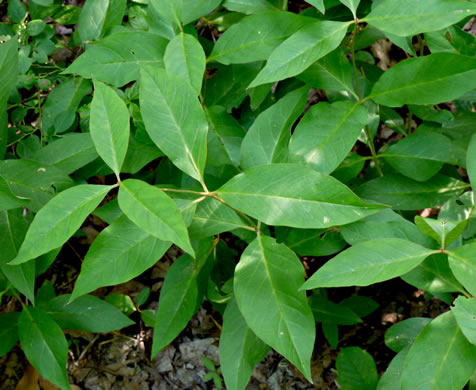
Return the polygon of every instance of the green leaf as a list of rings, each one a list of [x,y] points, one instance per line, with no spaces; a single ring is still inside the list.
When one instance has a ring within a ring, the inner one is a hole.
[[[25,306],[18,320],[18,330],[20,342],[23,350],[30,363],[36,368],[44,379],[48,380],[62,389],[70,390],[66,368],[68,351],[68,345],[61,329],[44,311],[36,307]]]
[[[361,0],[339,0],[340,2],[350,9],[355,19],[357,18],[356,13],[356,11],[359,5],[360,1]]]
[[[27,15],[27,11],[25,6],[22,2],[21,0],[9,0],[8,3],[7,14],[10,20],[15,23],[22,23],[25,19]]]
[[[227,65],[233,63],[243,63],[266,60],[277,46],[303,26],[313,21],[313,19],[300,16],[296,14],[288,12],[265,12],[246,17],[229,27],[216,43],[210,56],[207,61],[216,61]]]
[[[23,243],[16,258],[9,263],[12,265],[20,264],[35,258],[52,250],[63,245],[80,227],[86,218],[99,204],[107,193],[113,187],[100,185],[81,185],[65,190],[56,196],[38,212],[29,228]]]
[[[476,134],[474,135],[473,135],[470,141],[469,145],[467,149],[467,163],[466,163],[468,175],[471,185],[476,188],[476,158],[473,156],[476,156]]]
[[[130,296],[129,295],[121,294],[118,294],[114,295],[109,295],[105,297],[106,302],[107,302],[115,307],[127,316],[131,315],[133,313],[137,310],[135,305]]]
[[[351,22],[320,21],[306,25],[292,35],[276,48],[270,55],[266,65],[248,87],[255,87],[262,84],[279,81],[296,75],[307,69],[310,65],[336,48],[342,41]]]
[[[228,390],[244,390],[248,383],[252,374],[255,365],[264,359],[270,348],[258,338],[248,326],[245,320],[240,312],[235,298],[232,298],[227,305],[223,317],[223,326],[221,331],[219,348],[220,358],[220,367]]]
[[[451,310],[462,332],[468,340],[470,342],[476,346],[476,298],[466,298],[460,295],[454,302],[454,306]]]
[[[56,86],[49,94],[44,106],[42,121],[43,131],[49,133],[58,134],[66,132],[73,124],[77,116],[77,110],[83,98],[92,92],[91,83],[87,80],[80,78],[71,78]]]
[[[369,297],[363,296],[352,295],[352,296],[343,299],[339,304],[344,305],[348,307],[356,314],[360,317],[364,317],[370,314],[376,310],[379,306],[379,304]]]
[[[314,88],[317,88],[334,91],[346,91],[358,101],[358,97],[352,84],[352,68],[343,50],[338,49],[331,52],[313,64],[305,71],[297,76],[298,79],[305,82]]]
[[[476,87],[476,59],[450,53],[436,53],[427,56],[408,59],[400,62],[382,75],[374,86],[368,98],[380,104],[392,107],[400,107],[405,104],[437,104],[458,98]]]
[[[381,377],[379,381],[377,386],[377,390],[400,390],[400,382],[401,374],[403,370],[405,360],[408,354],[410,347],[411,346],[407,346],[394,357],[390,363],[387,369]]]
[[[205,293],[209,275],[213,264],[210,257],[212,250],[209,239],[202,242],[197,251],[196,260],[186,254],[175,260],[166,275],[160,294],[154,329],[152,352],[152,358],[161,350],[176,338],[180,332],[184,329],[191,318],[198,310],[202,302]]]
[[[312,5],[317,8],[320,12],[324,14],[325,12],[325,7],[324,0],[306,0],[306,2]]]
[[[189,228],[190,236],[194,239],[199,239],[207,237],[240,228],[250,228],[250,226],[231,209],[213,198],[208,198],[198,204],[194,217],[193,215],[192,223]]]
[[[345,305],[334,303],[321,296],[312,296],[310,303],[310,306],[316,322],[331,323],[338,325],[353,325],[362,322],[361,318]]]
[[[362,105],[348,102],[338,102],[331,104],[323,102],[313,106],[299,123],[292,136],[289,145],[290,162],[300,163],[308,166],[319,172],[330,173],[335,170],[351,150],[361,133],[368,120],[368,115],[366,110]]]
[[[244,13],[249,14],[259,13],[269,11],[275,11],[277,10],[269,1],[265,0],[226,0],[223,2],[223,6],[230,11],[240,12]]]
[[[389,175],[368,181],[356,189],[356,192],[360,197],[389,205],[398,210],[417,210],[440,206],[448,200],[460,194],[468,186],[464,182],[445,176],[438,174],[428,181],[424,182],[417,182],[402,176],[394,175]]]
[[[77,329],[89,332],[95,332],[102,333],[109,332],[135,324],[127,317],[112,305],[94,296],[88,295],[83,296],[70,303],[71,294],[64,294],[56,297],[42,305],[41,308],[63,329]]]
[[[183,0],[150,0],[149,2],[150,6],[155,8],[161,17],[168,23],[176,28],[181,28],[181,20],[183,7],[184,5]]]
[[[459,0],[420,0],[416,2],[412,0],[401,0],[397,2],[390,0],[382,0],[378,2],[375,2],[372,10],[366,17],[361,20],[385,32],[389,32],[396,35],[403,36],[410,36],[425,32],[435,31],[454,24],[476,12],[476,4],[467,1]]]
[[[100,233],[91,246],[85,257],[72,295],[71,300],[101,287],[115,285],[127,282],[153,266],[162,256],[169,247],[171,242],[161,241],[138,227],[123,215]]]
[[[16,312],[10,312],[6,313],[0,313],[0,356],[7,354],[17,343],[19,339],[18,335],[17,324],[20,314]]]
[[[321,325],[322,331],[324,335],[324,336],[329,344],[333,349],[337,349],[338,348],[339,336],[339,332],[338,325],[335,324],[330,322],[323,322]]]
[[[146,128],[149,135],[154,142],[171,160],[177,167],[200,182],[203,182],[203,175],[206,159],[206,147],[208,126],[205,115],[196,95],[196,92],[184,79],[160,69],[143,68],[141,72],[141,79],[140,100],[141,110]]]
[[[272,238],[260,235],[245,249],[235,270],[234,285],[235,296],[240,310],[246,322],[253,332],[263,341],[285,357],[293,364],[310,380],[311,375],[310,370],[310,360],[314,344],[315,334],[315,325],[312,313],[307,303],[305,292],[297,290],[304,280],[304,269],[298,257],[283,244],[279,244]],[[266,315],[255,315],[258,313],[266,313]]]
[[[139,71],[140,67],[147,64],[153,67],[159,68],[163,67],[163,57],[168,41],[156,34],[136,31],[132,32],[119,32],[111,35],[96,44],[88,46],[85,53],[75,60],[63,73],[70,74],[77,74],[87,78],[94,78],[103,82],[109,83],[115,87],[120,87],[128,83],[139,79]]]
[[[291,127],[296,120],[302,113],[305,107],[309,88],[303,87],[289,93],[259,115],[244,137],[241,147],[241,168],[246,169],[265,164],[287,162],[288,158],[288,145],[291,134]]]
[[[431,293],[459,292],[464,293],[465,291],[463,287],[455,278],[449,266],[448,259],[444,254],[440,253],[440,254],[431,255],[422,263],[417,267],[408,273],[401,276],[404,281],[418,288]]]
[[[170,41],[165,51],[164,57],[165,69],[169,72],[181,77],[193,87],[197,95],[200,95],[205,68],[205,63],[206,59],[203,49],[197,40],[193,36],[182,32]]]
[[[377,212],[383,206],[369,204],[362,201],[344,185],[333,178],[307,167],[293,164],[272,164],[252,168],[244,173],[237,175],[217,190],[217,194],[233,207],[269,225],[286,226],[302,228],[324,228],[353,222],[366,216]]]
[[[476,295],[476,285],[474,281],[476,277],[476,243],[473,243],[448,251],[449,265],[455,276],[472,295]]]
[[[11,90],[16,86],[16,82],[18,71],[18,41],[13,38],[8,40],[0,45],[0,85],[2,85],[0,92],[0,107],[6,104]]]
[[[146,232],[160,240],[167,241],[172,241],[187,252],[194,256],[194,251],[191,245],[186,226],[184,221],[174,201],[170,198],[161,190],[142,181],[134,179],[129,179],[121,183],[118,196],[119,206],[129,219]]]
[[[476,368],[476,348],[468,342],[457,325],[453,313],[448,312],[441,315],[428,324],[419,335],[411,347],[406,359],[401,379],[401,388],[408,388],[425,390],[448,389],[462,389],[473,373]]]
[[[336,361],[337,375],[337,381],[339,384],[341,390],[375,390],[378,382],[378,376],[376,366],[373,358],[369,353],[358,347],[349,347],[341,349]]]
[[[397,353],[401,351],[406,347],[411,346],[426,325],[431,322],[431,318],[416,317],[412,317],[392,325],[385,333],[385,343],[388,348]]]
[[[183,2],[182,12],[181,19],[184,25],[186,25],[198,19],[203,16],[207,15],[219,6],[222,0],[182,0]]]
[[[35,296],[34,292],[35,284],[36,272],[35,268],[36,268],[35,262],[29,262],[24,264],[16,265],[5,265],[1,267],[1,271],[15,288],[27,297],[33,304],[35,301]]]
[[[313,229],[291,229],[284,241],[286,245],[300,256],[326,256],[331,255],[340,251],[346,246],[346,242],[342,238],[339,232],[333,232],[333,231],[325,233],[320,229],[317,230]]]
[[[434,252],[412,242],[395,238],[380,239],[365,241],[355,245],[342,252],[329,261],[316,272],[311,277],[304,285],[302,289],[310,289],[324,287],[365,286],[391,279],[406,273],[420,264],[423,260]]]
[[[130,133],[130,127],[129,112],[125,103],[112,88],[96,80],[94,83],[95,90],[93,99],[91,103],[90,120],[90,132],[92,140],[98,153],[108,166],[113,170],[118,178],[127,152]]]
[[[464,220],[459,223],[452,222],[443,220],[437,220],[430,218],[424,218],[419,216],[415,216],[415,222],[421,232],[431,237],[441,244],[443,248],[447,247],[462,234],[467,224],[467,220]]]
[[[22,207],[24,207],[28,202],[27,200],[19,198],[12,193],[9,187],[7,182],[0,176],[0,211],[2,211]]]
[[[69,133],[60,138],[50,143],[34,154],[31,159],[43,164],[54,166],[66,174],[70,174],[82,167],[95,160],[98,156],[90,135],[89,133]]]
[[[440,170],[444,163],[457,164],[457,157],[452,153],[453,146],[451,140],[447,137],[439,133],[427,131],[417,131],[411,135],[390,146],[384,154],[386,161],[396,170],[402,174],[414,180],[421,181],[425,181],[431,178]]]
[[[88,0],[83,7],[79,19],[78,30],[79,36],[82,42],[97,40],[102,37],[115,25],[121,24],[125,11],[127,0]]]

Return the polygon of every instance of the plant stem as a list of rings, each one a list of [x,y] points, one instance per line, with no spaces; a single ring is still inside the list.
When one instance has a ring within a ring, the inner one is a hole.
[[[215,193],[211,192],[208,196],[209,196],[223,204],[228,207],[234,211],[239,215],[245,219],[252,227],[253,228],[252,230],[256,231],[257,227],[255,223],[245,214],[238,210],[234,208],[221,198],[217,195]]]

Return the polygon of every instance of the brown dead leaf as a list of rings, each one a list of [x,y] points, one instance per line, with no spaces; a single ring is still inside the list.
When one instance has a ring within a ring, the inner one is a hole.
[[[16,390],[40,390],[40,388],[38,382],[40,375],[36,369],[30,364],[28,364],[25,370],[25,372],[23,376],[17,385],[15,389]]]

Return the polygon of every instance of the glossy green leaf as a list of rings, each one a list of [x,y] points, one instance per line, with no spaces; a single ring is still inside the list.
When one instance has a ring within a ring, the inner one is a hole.
[[[417,244],[397,238],[387,238],[365,241],[355,245],[342,252],[329,261],[316,272],[311,277],[304,285],[303,289],[310,289],[322,287],[365,286],[391,279],[406,273],[420,264],[423,260],[434,252]]]
[[[448,200],[460,194],[468,185],[463,182],[450,177],[437,174],[431,180],[424,182],[418,182],[402,176],[394,175],[389,175],[368,181],[356,189],[356,193],[362,198],[372,200],[380,203],[389,205],[398,210],[416,210],[440,206]]]
[[[422,263],[417,267],[408,273],[401,276],[404,281],[418,288],[431,293],[459,292],[464,293],[464,288],[455,278],[450,268],[446,255],[441,253],[430,256]]]
[[[351,309],[344,305],[332,302],[321,296],[312,296],[310,303],[310,306],[316,322],[328,322],[339,325],[352,325],[363,322],[362,321],[359,316],[352,311]]]
[[[207,15],[219,6],[222,0],[183,0],[183,5],[182,10],[181,19],[184,25],[188,24],[198,19],[203,16]]]
[[[377,103],[392,107],[400,107],[405,104],[437,104],[458,98],[476,87],[476,59],[449,53],[436,53],[424,57],[412,58],[402,61],[383,74],[374,86],[369,97]]]
[[[320,12],[324,14],[325,12],[325,7],[324,0],[306,0],[306,2],[312,5],[317,8]]]
[[[108,166],[113,170],[118,178],[126,155],[129,140],[130,130],[129,112],[125,103],[112,88],[101,82],[95,80],[94,85],[95,89],[93,99],[91,103],[90,122],[90,132],[92,140],[98,153]]]
[[[407,346],[394,357],[390,363],[387,369],[381,377],[379,381],[377,386],[377,390],[400,390],[400,382],[401,374],[403,370],[405,360],[408,354],[410,347],[411,346]]]
[[[45,103],[42,118],[42,128],[44,132],[59,134],[63,133],[72,127],[77,116],[77,110],[82,100],[86,95],[90,94],[92,90],[90,81],[80,78],[72,78],[58,85],[49,93]]]
[[[79,19],[78,30],[79,36],[82,42],[97,40],[106,34],[113,26],[121,23],[125,12],[126,4],[127,0],[87,0],[81,12]]]
[[[431,318],[413,317],[402,321],[398,322],[390,327],[385,334],[385,342],[386,346],[395,352],[400,352],[405,348],[412,345],[415,340],[427,324],[431,322]]]
[[[56,297],[40,306],[62,329],[77,329],[92,332],[105,333],[135,324],[129,318],[112,305],[94,296],[88,295],[83,296],[70,303],[70,294],[64,294]]]
[[[305,26],[292,35],[276,48],[270,55],[266,65],[248,87],[254,87],[263,84],[277,81],[294,76],[307,69],[310,65],[336,48],[341,43],[351,22],[319,21]]]
[[[360,1],[361,0],[339,0],[340,2],[350,9],[354,17],[354,19],[357,18],[356,13],[356,11],[359,5]]]
[[[193,215],[192,223],[189,228],[190,236],[194,239],[198,239],[207,237],[240,228],[250,228],[249,224],[247,223],[235,212],[228,207],[213,198],[207,198],[198,205],[194,217]]]
[[[285,226],[304,228],[326,228],[332,226],[350,223],[381,210],[382,206],[365,203],[345,186],[332,177],[317,172],[310,168],[293,164],[272,164],[252,168],[244,173],[237,175],[217,190],[217,194],[233,207],[245,213],[270,225]]]
[[[96,185],[81,185],[65,190],[56,196],[38,212],[29,228],[23,243],[16,258],[10,263],[11,265],[20,264],[37,257],[63,245],[80,227],[86,218],[99,204],[107,193],[111,188],[111,186]]]
[[[466,163],[469,180],[473,187],[476,187],[476,158],[473,156],[476,156],[476,135],[473,135],[470,141],[467,151],[467,163]]]
[[[451,140],[444,135],[433,132],[416,131],[415,133],[390,146],[384,153],[386,161],[396,170],[402,174],[414,180],[421,181],[426,181],[436,174],[440,170],[444,163],[457,164],[457,157],[452,153],[453,146]]]
[[[22,207],[24,207],[28,202],[26,199],[22,199],[14,195],[11,191],[7,182],[0,176],[0,211],[2,211]]]
[[[232,298],[227,305],[225,311],[223,318],[223,326],[221,331],[219,348],[220,354],[220,367],[228,390],[244,390],[248,383],[252,374],[255,365],[264,359],[270,348],[258,338],[248,326],[245,320],[239,310],[236,299]]]
[[[25,306],[23,311],[20,315],[18,322],[18,330],[20,342],[23,350],[30,363],[38,370],[42,377],[60,387],[61,389],[70,390],[66,368],[68,349],[68,345],[61,329],[44,311],[38,308],[34,307]]]
[[[369,353],[358,347],[349,347],[341,349],[336,361],[337,375],[337,381],[339,384],[341,390],[375,390],[378,382],[378,376],[376,366],[373,358]]]
[[[304,280],[304,269],[297,256],[283,244],[277,244],[274,239],[266,236],[260,235],[246,248],[235,271],[234,284],[234,291],[239,308],[246,322],[253,332],[263,341],[285,357],[293,364],[309,379],[311,375],[310,370],[310,360],[314,344],[315,332],[314,318],[307,302],[305,293],[297,290]],[[256,313],[266,313],[266,315],[256,315]]]
[[[305,71],[297,76],[298,79],[305,82],[314,88],[319,88],[334,91],[345,91],[356,99],[359,99],[352,84],[352,68],[349,61],[342,50],[337,49],[331,52],[313,64]]]
[[[168,41],[156,34],[136,31],[132,32],[118,32],[107,37],[94,45],[88,46],[84,54],[77,58],[64,72],[68,74],[77,74],[87,78],[93,78],[108,83],[116,87],[120,87],[129,82],[134,81],[139,79],[139,70],[141,66],[148,65],[158,68],[163,67],[163,57]]]
[[[37,161],[42,164],[53,166],[59,169],[66,174],[70,174],[82,167],[95,160],[98,156],[90,135],[89,133],[69,133],[60,138],[50,143],[34,154],[30,159]]]
[[[476,345],[476,298],[466,298],[460,295],[454,302],[454,306],[451,310],[461,330],[464,335],[472,344]]]
[[[429,218],[424,218],[419,216],[415,216],[415,222],[421,232],[431,237],[441,244],[442,244],[443,248],[447,247],[462,234],[467,224],[467,220],[464,220],[459,223],[443,220],[436,220]]]
[[[406,359],[401,379],[401,388],[409,388],[421,390],[446,389],[458,390],[462,389],[473,373],[476,368],[476,347],[468,342],[459,328],[452,312],[448,312],[441,315],[428,324],[419,335],[411,347]]]
[[[0,356],[7,354],[17,343],[19,339],[18,335],[17,324],[20,313],[14,312],[9,312],[5,313],[0,313]]]
[[[170,246],[169,242],[161,241],[138,227],[125,216],[121,216],[108,227],[102,231],[92,244],[82,263],[82,267],[71,298],[73,300],[100,287],[120,284],[128,281],[141,274],[156,263]]]
[[[141,81],[140,98],[141,110],[148,134],[154,142],[171,160],[178,168],[199,181],[203,181],[203,175],[206,159],[206,146],[208,126],[205,115],[196,95],[196,91],[183,79],[161,69],[144,68],[141,73]]]
[[[448,251],[449,265],[455,276],[472,295],[476,295],[476,285],[474,281],[476,277],[476,243],[471,243]]]
[[[243,63],[266,60],[275,48],[304,25],[312,22],[312,18],[307,18],[288,12],[265,12],[246,17],[229,27],[216,43],[208,61],[216,61],[227,65],[233,63]]]
[[[35,302],[34,295],[35,282],[36,274],[36,266],[35,262],[28,262],[23,264],[15,265],[5,265],[1,268],[1,272],[5,275],[8,280],[17,290],[23,294],[33,303]]]
[[[149,2],[150,6],[155,8],[161,17],[168,23],[175,28],[181,27],[181,20],[184,4],[183,0],[150,0]]]
[[[169,72],[181,77],[191,85],[199,96],[200,93],[205,70],[205,53],[196,38],[188,34],[181,33],[168,43],[164,56],[165,69]]]
[[[222,5],[226,8],[231,11],[240,12],[244,13],[249,14],[259,13],[269,11],[275,11],[277,10],[269,1],[265,0],[225,0]]]
[[[331,255],[340,251],[346,246],[346,244],[339,232],[329,232],[325,233],[320,229],[291,229],[284,241],[286,245],[300,256],[326,256]]]
[[[121,183],[118,196],[119,206],[129,219],[146,232],[160,240],[173,242],[193,256],[195,251],[192,248],[185,223],[174,201],[170,198],[161,190],[142,181],[134,179],[129,179]]]
[[[424,36],[426,44],[432,53],[443,52],[449,52],[463,55],[472,56],[474,57],[476,53],[476,37],[468,32],[465,31],[461,28],[455,25],[438,31],[426,33]]]
[[[331,104],[324,102],[313,106],[299,123],[292,136],[289,145],[290,162],[300,163],[308,166],[319,172],[330,173],[343,161],[357,140],[368,120],[368,115],[363,105],[346,102],[338,102]]]
[[[308,87],[303,87],[289,93],[259,115],[244,137],[241,147],[241,168],[248,169],[257,166],[266,164],[287,162],[288,158],[288,145],[291,134],[291,127],[296,120],[302,113],[305,107],[307,99],[308,91]]]
[[[10,91],[15,87],[18,70],[18,43],[16,39],[10,39],[0,45],[0,85],[2,85],[2,89],[0,91],[0,109],[3,109],[9,96]]]
[[[397,2],[390,0],[382,0],[375,3],[372,10],[362,21],[366,22],[375,27],[385,32],[389,32],[401,36],[406,36],[415,35],[424,32],[436,31],[456,23],[472,14],[476,13],[476,4],[461,0],[420,0],[416,2],[412,0],[401,0]]]
[[[210,239],[202,242],[197,251],[196,260],[186,254],[175,260],[167,273],[162,287],[160,292],[159,305],[156,316],[153,339],[152,353],[152,357],[174,340],[185,327],[191,318],[198,310],[202,302],[206,289],[209,274],[211,270],[212,263],[210,256],[212,249],[210,245]]]

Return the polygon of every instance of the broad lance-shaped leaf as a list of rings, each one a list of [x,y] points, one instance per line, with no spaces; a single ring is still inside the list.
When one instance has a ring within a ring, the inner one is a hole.
[[[202,47],[198,41],[191,35],[182,32],[170,41],[165,51],[164,58],[165,67],[167,71],[181,77],[191,85],[199,96],[200,93],[205,69],[205,54]]]
[[[198,100],[195,90],[184,79],[163,70],[148,67],[141,70],[140,102],[141,111],[147,131],[152,140],[171,161],[180,169],[198,181],[203,182],[203,175],[206,159],[206,149],[208,125],[204,112]]]
[[[23,207],[28,203],[28,200],[20,198],[14,195],[11,191],[9,187],[7,182],[0,176],[0,211]]]
[[[475,189],[476,187],[476,134],[474,135],[473,135],[470,141],[467,151],[467,169],[470,182]]]
[[[395,352],[399,352],[412,345],[426,325],[431,322],[431,318],[417,317],[412,317],[401,321],[400,321],[390,327],[385,334],[385,343],[388,348]]]
[[[313,106],[299,123],[292,136],[289,145],[289,161],[309,166],[317,171],[329,174],[335,170],[351,150],[368,121],[368,114],[363,105],[347,102],[338,102],[331,104],[324,102]]]
[[[113,170],[118,178],[127,152],[129,140],[130,130],[129,112],[125,103],[112,88],[96,80],[94,84],[95,89],[90,112],[90,131],[92,139],[98,153],[108,166]]]
[[[20,264],[35,258],[61,246],[79,229],[86,218],[99,204],[112,186],[94,185],[80,185],[66,190],[58,194],[50,201],[38,212],[29,228],[23,243],[16,258],[8,264],[12,265]]]
[[[454,302],[454,306],[451,310],[454,315],[457,322],[461,330],[465,336],[472,344],[476,345],[476,298],[467,298],[460,295]]]
[[[263,341],[285,357],[301,371],[309,380],[311,379],[310,360],[314,344],[315,334],[315,321],[311,310],[308,305],[305,292],[297,290],[304,280],[304,269],[298,257],[288,248],[283,244],[277,244],[273,238],[259,234],[257,238],[245,249],[235,270],[234,283],[234,292],[240,311],[251,330]],[[264,315],[256,315],[259,313],[267,313]]]
[[[378,380],[378,375],[375,362],[372,356],[366,351],[358,347],[349,347],[341,349],[336,361],[337,375],[337,380],[341,389],[364,390],[375,390]]]
[[[458,98],[476,87],[476,59],[451,53],[435,53],[427,56],[409,59],[402,61],[384,73],[375,84],[368,98],[379,104],[391,107],[400,107],[405,104],[437,104]]]
[[[444,389],[462,389],[473,373],[476,368],[476,347],[468,342],[459,328],[452,312],[446,312],[435,319],[426,326],[412,345],[405,361],[401,381],[401,389],[435,390]]]
[[[94,78],[101,81],[106,82],[116,87],[120,87],[131,81],[138,80],[140,67],[146,64],[155,67],[163,67],[163,57],[167,44],[167,40],[153,33],[134,31],[120,32],[110,35],[93,45],[89,45],[86,49],[85,53],[79,57],[63,72],[67,74],[77,74],[87,78]]]
[[[397,1],[391,0],[381,0],[373,4],[372,11],[364,18],[360,21],[366,22],[382,31],[401,36],[410,36],[425,32],[429,32],[439,30],[452,25],[469,16],[476,13],[476,4],[469,1],[459,0],[401,0]]]
[[[400,380],[404,365],[404,362],[407,356],[410,346],[408,346],[401,351],[393,358],[384,374],[381,376],[377,386],[377,390],[401,390],[400,385]]]
[[[291,127],[298,117],[303,111],[305,107],[309,88],[303,87],[287,94],[276,103],[264,111],[258,116],[244,137],[241,148],[241,154],[240,165],[245,170],[253,167],[266,164],[287,162],[288,158],[288,145],[291,134]]]
[[[352,22],[319,21],[305,26],[292,35],[276,48],[271,54],[266,65],[248,87],[255,87],[262,84],[274,82],[294,76],[305,70],[316,61],[338,47],[345,36],[348,27]]]
[[[325,12],[325,7],[324,0],[306,0],[306,2],[312,5],[317,8],[320,12],[324,14]]]
[[[449,266],[458,280],[472,295],[476,295],[476,243],[471,243],[448,251]]]
[[[89,1],[85,3],[79,18],[78,29],[79,36],[82,42],[98,40],[100,38],[105,35],[105,33],[115,25],[119,25],[122,21],[126,6],[127,0],[97,0],[93,1]]]
[[[140,180],[133,179],[129,179],[121,183],[118,196],[119,206],[129,219],[142,229],[160,240],[171,241],[193,256],[195,251],[192,248],[185,223],[174,201],[170,198],[160,189]]]
[[[337,180],[327,175],[315,171],[309,167],[293,164],[271,164],[252,168],[244,173],[237,175],[215,192],[233,207],[269,225],[303,228],[323,228],[350,223],[377,212],[385,206],[366,203],[361,200],[349,189]]]
[[[231,26],[221,35],[207,61],[216,61],[227,65],[233,63],[243,63],[266,60],[275,48],[287,38],[304,25],[313,21],[313,19],[300,16],[294,13],[288,12],[265,12],[254,15],[247,16]]]
[[[60,327],[44,311],[37,307],[25,306],[18,320],[18,329],[21,347],[29,361],[38,371],[42,377],[56,385],[62,389],[71,390],[69,383],[66,369],[68,350],[68,345],[64,335]]]
[[[239,309],[235,299],[233,296],[226,307],[223,318],[223,326],[220,337],[219,349],[220,355],[220,367],[228,390],[244,390],[248,383],[252,374],[255,365],[264,359],[270,348],[258,338],[248,326]]]
[[[386,238],[362,242],[349,248],[330,260],[316,272],[303,284],[303,289],[310,289],[324,287],[365,286],[391,279],[404,274],[416,267],[428,256],[435,252],[435,251],[405,240],[394,238]]]
[[[211,246],[211,239],[201,241],[198,248],[196,259],[186,254],[177,259],[172,265],[167,274],[160,292],[159,305],[156,315],[154,330],[152,350],[152,357],[174,340],[185,327],[191,318],[198,310],[202,302],[208,283],[209,274],[213,265],[213,260],[210,256],[213,252],[213,246]]]
[[[356,17],[356,11],[359,5],[360,1],[361,0],[339,0],[340,2],[350,9],[354,17],[355,19]]]
[[[181,16],[181,20],[184,25],[186,25],[208,14],[218,7],[223,0],[202,0],[198,1],[194,0],[182,0],[183,3]]]
[[[123,215],[116,220],[99,234],[92,244],[82,263],[81,270],[71,297],[73,300],[100,287],[120,284],[128,281],[139,275],[154,265],[170,246],[170,242],[162,241],[151,235],[140,228]]]

